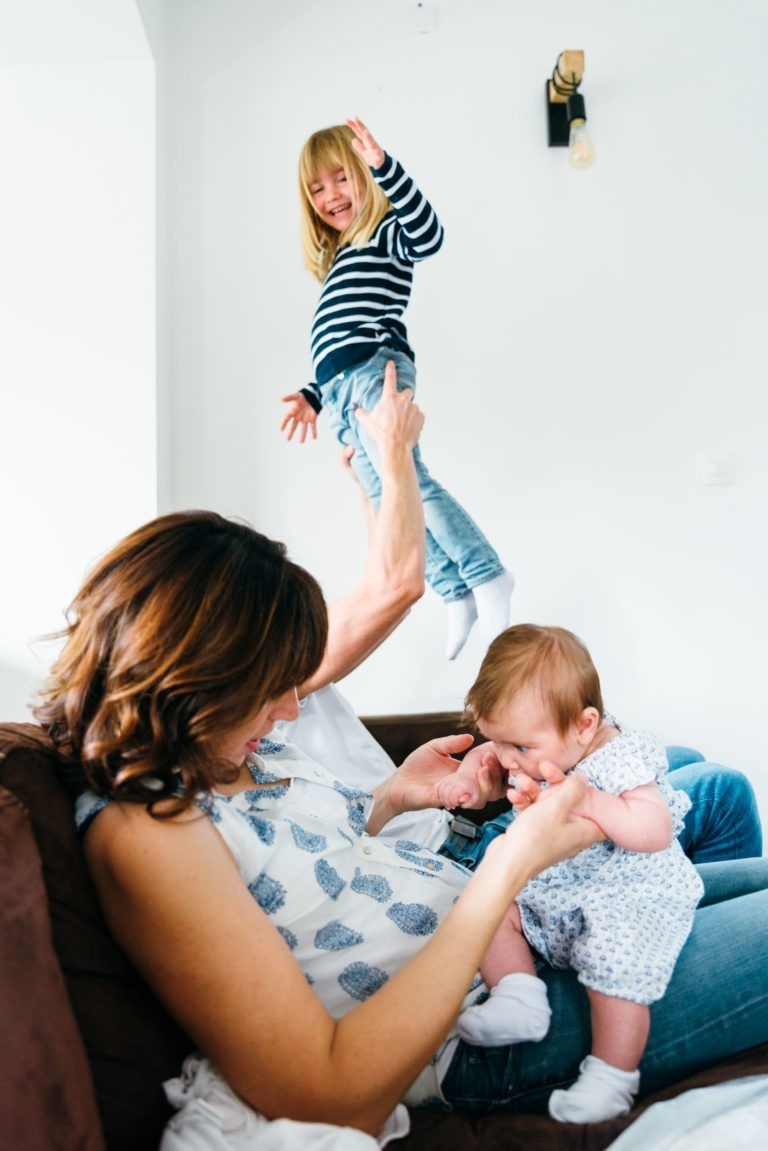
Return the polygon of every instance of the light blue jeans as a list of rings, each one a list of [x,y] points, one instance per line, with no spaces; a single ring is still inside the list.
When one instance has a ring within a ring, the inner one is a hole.
[[[461,599],[473,588],[501,574],[504,569],[499,557],[479,528],[461,506],[426,470],[418,445],[414,448],[414,460],[423,503],[426,526],[426,578],[431,587],[446,601]],[[354,446],[351,466],[374,507],[379,505],[381,490],[379,453],[376,445],[358,422],[354,414],[357,407],[370,411],[381,396],[385,368],[388,361],[395,361],[399,389],[415,388],[415,366],[408,356],[391,348],[383,348],[371,358],[332,378],[323,386],[322,398],[333,432],[342,444]]]

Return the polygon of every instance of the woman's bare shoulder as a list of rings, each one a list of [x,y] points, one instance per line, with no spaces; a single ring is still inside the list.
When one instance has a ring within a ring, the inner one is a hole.
[[[231,873],[231,880],[238,878],[233,857],[210,820],[197,806],[192,805],[183,811],[163,818],[160,811],[153,814],[143,804],[114,802],[103,808],[93,820],[85,834],[84,849],[89,866],[96,882],[117,883],[124,889],[140,890],[155,887],[158,874],[164,874],[188,877],[210,871],[214,864],[220,880],[220,868]]]

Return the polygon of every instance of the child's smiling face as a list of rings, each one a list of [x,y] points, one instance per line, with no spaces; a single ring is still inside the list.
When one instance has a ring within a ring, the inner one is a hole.
[[[334,169],[319,168],[309,186],[309,191],[314,209],[321,220],[336,231],[342,232],[352,224],[360,212],[363,197],[360,185],[353,179],[348,179],[343,168]]]

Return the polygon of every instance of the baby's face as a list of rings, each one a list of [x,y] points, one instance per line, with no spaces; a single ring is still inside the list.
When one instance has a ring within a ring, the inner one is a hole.
[[[511,702],[501,706],[489,716],[479,721],[479,730],[493,743],[496,754],[503,767],[513,775],[520,770],[535,780],[542,781],[541,763],[553,764],[566,774],[584,757],[586,749],[581,738],[578,724],[574,723],[564,736],[558,731],[553,718],[546,710],[539,698],[531,692],[521,692]]]

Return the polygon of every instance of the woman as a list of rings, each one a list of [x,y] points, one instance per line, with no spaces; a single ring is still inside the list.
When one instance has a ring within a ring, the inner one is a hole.
[[[509,1107],[572,1077],[588,1046],[587,1024],[568,974],[548,973],[553,1014],[552,1040],[474,1055],[449,1038],[484,951],[509,904],[532,874],[599,839],[597,826],[570,814],[582,794],[576,780],[569,780],[495,841],[473,877],[448,863],[459,878],[460,897],[424,896],[418,905],[436,913],[434,929],[414,931],[411,919],[401,933],[411,955],[370,994],[355,987],[347,1012],[326,1010],[291,953],[305,944],[299,924],[281,930],[260,882],[243,882],[248,863],[219,818],[247,799],[241,827],[250,826],[259,851],[269,838],[265,824],[280,824],[277,843],[292,844],[311,885],[312,842],[290,807],[281,819],[278,805],[306,787],[314,766],[287,750],[259,744],[278,720],[292,720],[297,712],[295,685],[308,681],[322,661],[327,629],[326,607],[316,581],[286,558],[283,548],[245,526],[209,513],[181,513],[156,520],[126,538],[96,567],[73,602],[65,645],[46,686],[37,714],[66,760],[81,767],[93,796],[83,802],[86,856],[112,931],[158,995],[239,1097],[266,1116],[341,1125],[376,1134],[403,1097],[422,1102],[429,1075],[449,1104]],[[768,941],[768,892],[705,907],[657,1015],[643,1066],[647,1090],[768,1037],[768,976],[761,958]],[[471,739],[455,735],[425,746],[375,791],[373,805],[328,780],[327,789],[368,815],[368,831],[375,834],[394,814],[430,805],[434,783]],[[401,865],[424,891],[431,854],[416,850],[386,862],[394,883]],[[372,876],[362,866],[370,841],[355,829],[347,838],[364,888]],[[720,900],[734,894],[733,880],[720,874]],[[741,882],[764,885],[765,871]],[[414,1081],[421,1083],[421,1097],[407,1096]]]

